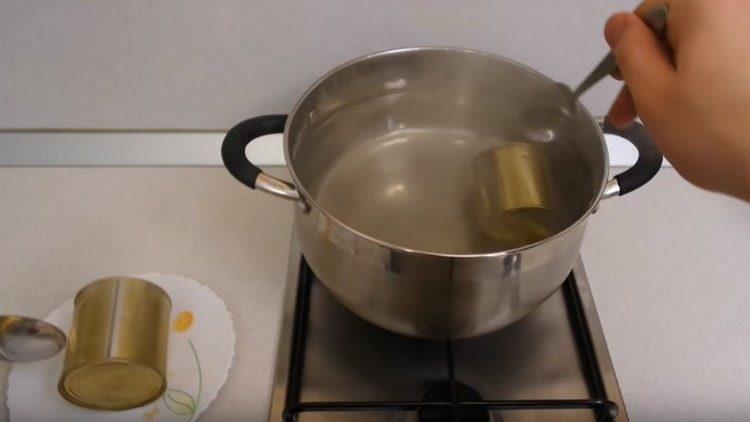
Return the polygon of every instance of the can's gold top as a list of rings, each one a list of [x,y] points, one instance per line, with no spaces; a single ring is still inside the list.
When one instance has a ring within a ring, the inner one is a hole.
[[[77,304],[81,296],[87,291],[101,287],[102,284],[106,284],[122,282],[140,284],[156,292],[161,296],[165,297],[171,308],[171,299],[168,293],[160,286],[147,280],[134,277],[124,276],[114,276],[112,277],[108,277],[96,280],[86,285],[78,291],[74,299],[74,304]]]
[[[58,387],[59,392],[68,400],[80,406],[97,409],[116,410],[128,409],[141,406],[151,401],[162,394],[166,386],[166,382],[163,376],[157,371],[149,367],[128,362],[110,361],[77,368],[62,378]]]

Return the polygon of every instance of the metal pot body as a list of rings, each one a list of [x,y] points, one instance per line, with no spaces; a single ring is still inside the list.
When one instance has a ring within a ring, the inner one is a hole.
[[[555,292],[570,271],[578,256],[585,229],[583,222],[563,236],[559,236],[525,250],[488,256],[456,257],[416,254],[384,246],[354,234],[313,207],[308,214],[299,209],[296,214],[299,240],[304,256],[316,274],[340,302],[359,316],[383,328],[410,336],[433,338],[459,338],[479,335],[505,326],[523,317]]]
[[[284,115],[263,116],[242,122],[229,131],[221,149],[228,170],[244,184],[297,202],[296,220],[301,249],[312,269],[341,303],[371,323],[406,335],[430,338],[458,338],[478,335],[506,326],[532,311],[558,288],[576,261],[589,216],[602,198],[630,192],[652,178],[662,161],[640,126],[620,133],[639,148],[639,164],[610,181],[606,144],[600,127],[570,95],[570,91],[533,70],[494,55],[454,48],[411,48],[380,53],[357,59],[329,72],[308,90],[288,117]],[[243,149],[253,138],[284,130],[285,153],[292,184],[270,177],[247,161]]]

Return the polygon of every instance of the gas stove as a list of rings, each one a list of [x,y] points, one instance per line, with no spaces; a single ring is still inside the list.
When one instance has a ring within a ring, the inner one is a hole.
[[[560,289],[531,314],[509,327],[478,337],[459,340],[429,340],[410,338],[381,329],[361,319],[339,304],[310,269],[293,239],[290,258],[269,420],[310,422],[367,421],[479,421],[507,422],[522,421],[628,421],[627,416],[583,266],[580,259]]]

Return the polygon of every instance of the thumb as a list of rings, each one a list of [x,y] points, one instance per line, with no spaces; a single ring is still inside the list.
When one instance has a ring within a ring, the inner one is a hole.
[[[605,37],[612,49],[623,77],[633,97],[636,107],[640,113],[645,113],[649,110],[659,110],[658,103],[664,99],[673,79],[676,74],[676,70],[666,49],[649,27],[636,15],[629,13],[620,13],[610,18],[605,29]]]

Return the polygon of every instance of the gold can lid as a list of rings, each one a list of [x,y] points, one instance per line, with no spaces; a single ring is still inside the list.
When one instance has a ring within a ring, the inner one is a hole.
[[[164,391],[166,387],[166,381],[163,375],[154,369],[136,363],[124,361],[107,361],[77,368],[64,375],[61,379],[58,388],[61,395],[67,400],[74,404],[89,408],[107,410],[122,410],[142,406],[158,398]]]
[[[113,276],[96,280],[87,284],[78,291],[74,299],[74,304],[78,303],[81,297],[85,292],[98,287],[104,284],[115,283],[124,283],[141,284],[156,292],[167,300],[167,302],[171,308],[171,298],[167,292],[160,286],[147,280],[139,278],[126,276]]]

